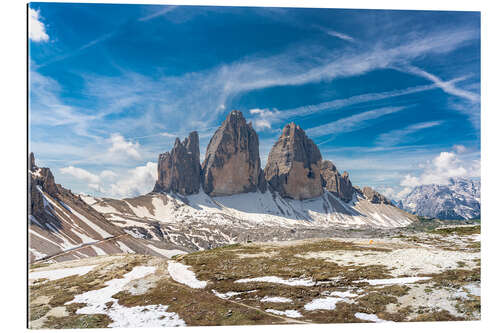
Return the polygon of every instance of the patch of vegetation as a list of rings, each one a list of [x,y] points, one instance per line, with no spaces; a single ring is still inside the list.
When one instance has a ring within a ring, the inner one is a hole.
[[[91,315],[76,315],[64,317],[57,317],[49,316],[42,327],[47,328],[62,329],[73,328],[103,328],[108,327],[110,323],[112,323],[111,319],[107,315],[101,314],[95,314]]]
[[[416,322],[429,321],[462,321],[466,319],[452,315],[449,311],[445,310],[439,310],[441,311],[437,311],[425,313],[419,315],[414,319],[410,321],[412,321]]]
[[[471,225],[473,226],[461,227],[455,227],[435,229],[436,230],[431,231],[431,233],[442,235],[451,235],[451,234],[463,236],[464,235],[471,235],[480,233],[481,227],[480,225]]]
[[[39,263],[34,263],[29,266],[29,268],[30,270],[39,268],[46,267],[50,265],[50,263],[44,262],[37,262]]]
[[[481,274],[480,267],[476,267],[471,270],[459,269],[447,270],[443,272],[436,274],[432,274],[432,281],[435,287],[451,287],[458,288],[465,284],[473,282],[480,282],[481,278]]]
[[[46,314],[50,311],[51,307],[45,304],[41,304],[33,305],[30,304],[29,313],[29,320],[32,321],[42,318]]]
[[[397,298],[386,293],[380,293],[376,291],[361,297],[356,300],[362,309],[360,312],[375,314],[380,312],[384,312],[387,304],[393,303],[397,303]]]
[[[126,291],[122,291],[112,297],[119,299],[118,304],[130,307],[142,305],[163,304],[169,306],[168,310],[177,313],[189,326],[228,325],[244,325],[261,324],[284,323],[284,321],[279,319],[264,312],[240,305],[227,300],[220,299],[207,290],[198,290],[189,288],[166,279],[158,282],[156,286],[144,294],[138,295],[133,295]]]

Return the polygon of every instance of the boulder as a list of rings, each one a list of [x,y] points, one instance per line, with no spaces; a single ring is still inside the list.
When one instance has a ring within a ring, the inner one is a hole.
[[[282,134],[270,151],[265,169],[264,168],[265,177],[271,188],[279,193],[281,196],[300,200],[312,198],[320,196],[323,192],[320,169],[322,158],[321,154],[318,148],[299,126],[292,122],[284,127]]]

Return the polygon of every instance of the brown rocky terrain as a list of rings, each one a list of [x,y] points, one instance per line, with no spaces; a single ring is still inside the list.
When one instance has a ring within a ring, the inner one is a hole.
[[[284,127],[282,134],[270,151],[265,169],[264,168],[265,177],[272,189],[278,192],[281,196],[301,200],[319,197],[323,192],[320,169],[322,157],[320,151],[312,140],[307,137],[304,131],[299,126],[292,122]]]

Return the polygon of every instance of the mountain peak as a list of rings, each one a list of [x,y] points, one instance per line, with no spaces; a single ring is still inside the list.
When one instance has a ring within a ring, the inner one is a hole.
[[[261,191],[265,191],[266,186],[262,175],[259,151],[259,144],[258,135],[252,127],[246,120],[241,112],[237,110],[232,110],[221,125],[214,134],[209,143],[207,149],[202,167],[202,184],[205,192],[212,196],[222,196],[250,192],[255,192],[258,187]]]
[[[176,138],[174,146],[171,151],[159,155],[158,164],[158,179],[155,185],[154,192],[168,192],[173,191],[185,195],[198,193],[200,186],[200,166],[199,139],[197,131],[193,131],[181,142],[179,138]]]
[[[298,199],[307,199],[317,197],[321,195],[323,191],[320,173],[320,165],[322,158],[321,154],[318,148],[299,126],[292,122],[286,125],[283,130],[282,134],[271,150],[269,154],[266,166],[264,170],[265,176],[271,187],[283,196]]]

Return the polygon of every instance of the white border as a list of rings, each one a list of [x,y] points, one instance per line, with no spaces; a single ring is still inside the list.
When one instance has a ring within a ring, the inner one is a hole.
[[[482,318],[481,322],[369,324],[356,324],[269,326],[255,326],[184,328],[171,329],[174,333],[191,332],[247,332],[262,331],[285,332],[301,332],[308,329],[317,332],[345,331],[354,332],[379,332],[424,331],[483,332],[494,331],[497,324],[499,271],[499,215],[500,185],[498,181],[500,144],[500,109],[497,98],[500,94],[499,71],[500,54],[499,49],[500,18],[497,1],[477,0],[429,0],[407,1],[383,0],[337,0],[333,1],[319,0],[225,0],[185,1],[181,0],[163,1],[122,0],[118,1],[96,1],[88,0],[80,2],[95,3],[120,3],[259,6],[394,9],[481,11],[482,23],[482,219],[482,252],[483,256],[482,263]],[[0,239],[2,259],[0,312],[2,329],[7,332],[26,331],[26,289],[25,285],[26,259],[26,71],[26,3],[22,0],[1,0],[0,40],[2,44],[1,61],[1,127],[0,132],[2,140],[0,181],[1,187],[1,235]],[[112,332],[145,332],[138,329],[113,329]],[[71,330],[71,332],[105,332],[102,330]],[[147,329],[147,332],[164,332],[166,329]],[[72,1],[51,1],[56,2],[76,2]]]

